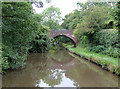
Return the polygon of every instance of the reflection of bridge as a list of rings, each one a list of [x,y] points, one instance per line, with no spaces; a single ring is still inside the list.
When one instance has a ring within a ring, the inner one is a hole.
[[[73,69],[75,65],[79,63],[79,60],[78,60],[73,57],[71,57],[71,59],[69,61],[61,63],[62,62],[57,62],[56,60],[52,59],[51,58],[49,63],[52,62],[52,65],[50,67],[53,69],[57,69],[68,70],[72,70]]]
[[[55,38],[60,36],[64,36],[72,40],[74,44],[74,47],[76,47],[78,43],[78,41],[75,37],[73,33],[73,30],[58,30],[60,31],[56,30],[50,30],[50,38]]]

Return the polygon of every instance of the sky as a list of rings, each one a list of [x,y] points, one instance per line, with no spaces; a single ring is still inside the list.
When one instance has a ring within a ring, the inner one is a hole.
[[[33,10],[34,8],[36,13],[40,13],[48,7],[52,6],[60,8],[61,14],[62,12],[62,17],[66,16],[64,15],[71,13],[69,12],[73,12],[74,9],[77,9],[77,7],[76,3],[79,2],[83,2],[83,3],[87,0],[52,0],[51,3],[45,3],[45,0],[43,0],[44,6],[43,8],[37,8],[34,4],[33,6]]]

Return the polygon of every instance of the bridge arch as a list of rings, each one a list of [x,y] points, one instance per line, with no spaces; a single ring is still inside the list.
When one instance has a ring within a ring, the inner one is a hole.
[[[57,38],[62,36],[68,38],[73,42],[74,46],[75,48],[77,44],[76,44],[75,40],[68,36],[64,34],[60,35],[62,34],[55,36],[52,38]]]
[[[56,30],[50,30],[50,36],[49,34],[50,39],[62,36],[66,37],[72,40],[72,41],[74,45],[74,47],[76,47],[78,43],[78,41],[75,37],[73,33],[73,30],[58,30],[60,31]]]

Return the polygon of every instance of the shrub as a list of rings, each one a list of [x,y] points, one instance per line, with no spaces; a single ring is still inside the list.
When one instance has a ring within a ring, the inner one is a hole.
[[[3,71],[2,70],[5,70],[9,68],[8,57],[2,57],[2,48],[0,46],[0,59],[1,57],[0,62],[0,73],[5,72]],[[2,69],[2,68],[3,68],[4,69]]]
[[[97,32],[93,35],[91,39],[93,41],[89,41],[91,40],[87,38],[89,38],[87,34],[86,36],[84,35],[79,38],[79,45],[86,48],[90,51],[94,51],[94,52],[103,54],[107,55],[111,57],[117,58],[118,56],[118,51],[119,47],[118,40],[118,31],[113,29],[108,29],[106,30],[102,30],[98,32]]]
[[[97,53],[99,53],[105,50],[105,49],[104,45],[99,45],[95,46],[91,47],[90,46],[89,51],[93,51]]]
[[[105,53],[110,56],[116,58],[118,57],[118,48],[116,48],[111,46],[107,48],[106,47]]]
[[[81,36],[79,38],[79,44],[83,44],[81,45],[86,46],[87,45],[88,47],[89,41],[89,40],[87,36],[85,35]]]
[[[115,58],[118,57],[118,51],[119,47],[118,42],[118,31],[114,29],[106,29],[102,30],[94,34],[93,37],[94,39],[92,44],[94,44],[94,45],[91,49],[91,51],[93,51],[104,54],[108,55]]]
[[[44,52],[50,48],[50,41],[48,36],[49,34],[48,35],[49,28],[43,25],[41,25],[35,39],[31,42],[32,48],[28,51],[36,53],[37,51],[37,53]]]
[[[108,30],[104,29],[106,30],[102,30],[98,32],[95,34],[94,34],[93,38],[95,39],[94,42],[95,44],[100,45],[104,45],[106,47],[112,46],[116,45],[117,46],[116,44],[118,44],[118,31],[114,29],[106,29]]]

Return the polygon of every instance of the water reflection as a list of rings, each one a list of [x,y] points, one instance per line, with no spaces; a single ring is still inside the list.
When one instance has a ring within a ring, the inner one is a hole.
[[[50,50],[47,55],[48,57],[54,61],[56,61],[57,64],[57,62],[60,63],[65,64],[66,62],[70,62],[73,58],[74,57],[70,56],[68,52],[67,53],[65,49],[63,50],[54,51],[56,50]]]
[[[40,79],[37,85],[36,83],[37,88],[38,87],[46,87],[44,86],[49,87],[51,86],[52,87],[69,87],[67,86],[72,87],[74,87],[73,83],[75,83],[68,78],[66,78],[65,73],[64,74],[63,70],[59,69],[57,69],[53,71],[55,72],[50,76],[48,78],[48,76],[46,77],[42,80]]]
[[[27,64],[25,68],[25,69],[16,70],[12,71],[8,71],[3,77],[3,87],[117,87],[118,81],[118,77],[108,72],[93,64],[85,60],[81,59],[79,60],[71,56],[70,55],[67,51],[63,50],[55,52],[56,51],[49,51],[51,52],[40,54],[41,53],[31,54],[28,57]]]

